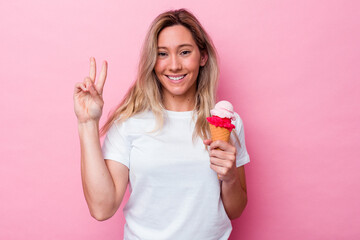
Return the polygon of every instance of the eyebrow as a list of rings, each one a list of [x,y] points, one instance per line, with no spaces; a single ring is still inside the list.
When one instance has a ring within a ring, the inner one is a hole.
[[[189,47],[193,47],[193,45],[191,44],[185,43],[187,44],[182,44],[177,47],[179,48],[188,46]],[[158,49],[164,48],[162,49],[167,49],[167,47],[159,46],[158,45]]]

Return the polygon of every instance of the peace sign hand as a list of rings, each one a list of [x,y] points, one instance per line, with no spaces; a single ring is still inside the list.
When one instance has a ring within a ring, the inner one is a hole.
[[[104,61],[98,80],[95,85],[96,73],[96,65],[95,58],[91,57],[90,60],[90,72],[89,76],[85,78],[83,82],[76,83],[74,90],[74,109],[79,123],[85,123],[90,121],[94,121],[98,122],[101,116],[104,103],[102,96],[104,86],[107,74],[107,63],[108,62]]]

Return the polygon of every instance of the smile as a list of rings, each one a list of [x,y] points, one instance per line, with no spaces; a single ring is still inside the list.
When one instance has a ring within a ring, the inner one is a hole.
[[[184,75],[172,76],[166,75],[169,79],[174,81],[178,81],[182,79],[186,76],[186,74]]]

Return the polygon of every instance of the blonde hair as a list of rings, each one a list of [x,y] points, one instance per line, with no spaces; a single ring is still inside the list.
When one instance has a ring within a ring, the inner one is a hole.
[[[128,91],[121,102],[111,114],[101,130],[101,135],[104,135],[115,121],[122,122],[131,117],[146,110],[151,110],[155,117],[157,124],[155,131],[161,129],[164,123],[164,115],[161,91],[162,87],[155,74],[154,68],[157,58],[157,43],[159,34],[164,28],[176,25],[181,25],[187,28],[191,33],[201,53],[206,52],[208,56],[208,60],[204,66],[200,68],[197,81],[195,100],[195,106],[193,120],[197,115],[193,136],[193,140],[198,136],[203,139],[209,138],[209,129],[206,117],[210,115],[210,110],[215,104],[217,84],[219,74],[216,50],[209,36],[194,15],[185,9],[179,9],[165,12],[161,14],[152,22],[144,42],[140,57],[137,79]]]

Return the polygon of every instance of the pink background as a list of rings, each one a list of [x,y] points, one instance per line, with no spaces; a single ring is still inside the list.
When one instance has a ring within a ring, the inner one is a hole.
[[[117,104],[135,77],[140,47],[150,22],[163,10],[185,7],[193,11],[211,35],[220,55],[221,75],[219,98],[231,101],[244,121],[248,151],[252,162],[246,166],[249,204],[240,219],[233,221],[234,230],[230,239],[258,240],[263,239],[360,239],[360,191],[360,130],[359,125],[360,80],[360,1],[326,0],[287,1],[283,0],[263,1],[196,1],[192,0],[174,1],[118,1],[72,0],[50,1],[40,0],[24,1],[0,1],[0,77],[1,141],[0,194],[0,239],[121,239],[124,220],[121,209],[110,221],[98,222],[90,217],[82,192],[80,175],[79,144],[76,119],[73,110],[72,94],[74,85],[88,74],[88,57],[95,56],[99,64],[106,59],[109,63],[109,72],[104,94],[105,104],[103,122],[111,108]]]

